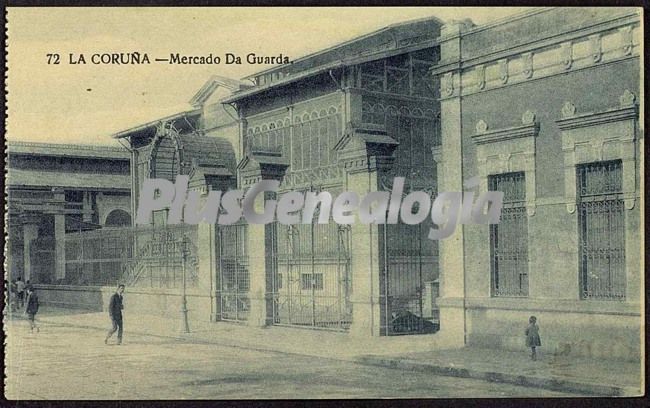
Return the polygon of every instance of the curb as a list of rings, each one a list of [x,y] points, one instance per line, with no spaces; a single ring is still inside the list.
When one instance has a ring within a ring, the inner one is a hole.
[[[587,395],[616,397],[640,395],[640,391],[632,387],[626,387],[578,382],[556,377],[547,378],[488,371],[484,371],[467,368],[439,365],[432,363],[386,358],[375,356],[361,356],[356,361],[362,364],[423,372],[444,376],[476,379],[498,383],[505,383],[522,386],[539,388],[557,391],[568,392]]]
[[[368,355],[364,355],[354,358],[343,358],[316,356],[310,353],[290,352],[270,348],[249,346],[194,338],[190,335],[176,334],[161,334],[139,331],[129,331],[134,334],[170,339],[190,341],[197,344],[214,345],[225,347],[263,352],[269,352],[290,355],[315,357],[338,361],[343,361],[355,363],[362,365],[423,372],[443,376],[476,379],[491,382],[546,389],[554,391],[567,392],[579,394],[587,396],[623,397],[638,396],[642,394],[640,390],[634,387],[606,385],[573,381],[558,377],[539,377],[490,371],[484,371],[459,367],[439,365],[430,363]],[[96,330],[109,330],[102,327],[64,322],[58,322],[40,318],[40,322],[55,325]]]

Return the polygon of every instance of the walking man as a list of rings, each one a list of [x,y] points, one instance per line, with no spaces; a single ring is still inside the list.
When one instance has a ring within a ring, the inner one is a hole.
[[[123,294],[125,287],[122,283],[117,288],[116,293],[113,294],[110,300],[109,307],[109,315],[111,319],[112,323],[112,327],[109,331],[105,339],[105,344],[107,344],[110,337],[117,331],[117,344],[119,345],[122,343],[123,327],[122,308],[123,309]]]
[[[38,333],[39,329],[35,322],[35,315],[37,314],[39,307],[39,302],[38,297],[32,287],[27,288],[27,297],[26,304],[25,313],[28,317],[30,324],[30,330],[33,332],[35,328]]]

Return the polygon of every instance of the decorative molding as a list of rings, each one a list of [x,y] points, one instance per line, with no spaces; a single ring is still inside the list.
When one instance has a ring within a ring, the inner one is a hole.
[[[561,62],[565,70],[569,70],[572,66],[573,62],[573,45],[571,41],[561,43],[560,48]]]
[[[635,102],[637,97],[629,90],[625,90],[619,100],[620,106],[606,111],[566,116],[563,108],[563,118],[555,121],[562,133],[562,149],[564,156],[565,192],[566,207],[568,212],[572,214],[576,212],[577,202],[576,179],[576,166],[580,164],[608,160],[618,159],[622,161],[623,185],[623,198],[626,209],[630,210],[634,208],[636,199],[636,140],[638,112]]]
[[[571,102],[566,101],[562,107],[561,114],[562,114],[562,118],[567,118],[572,117],[576,114],[576,109],[575,105]]]
[[[627,89],[626,89],[623,94],[619,97],[619,102],[621,107],[631,107],[635,105],[636,97],[636,95],[632,92]]]
[[[390,168],[395,160],[394,153],[399,143],[387,134],[386,130],[382,126],[366,124],[362,126],[348,123],[344,134],[334,147],[338,155],[338,163],[350,174],[361,172],[371,172]]]
[[[431,152],[433,157],[433,160],[440,166],[443,162],[442,147],[440,144],[439,146],[435,146],[431,148]]]
[[[478,121],[475,127],[476,129],[477,134],[484,134],[488,130],[488,126],[486,122],[482,119]]]
[[[448,96],[452,96],[454,92],[453,79],[453,72],[444,73],[441,79],[441,87],[444,93],[444,95]]]
[[[528,79],[532,78],[533,74],[533,52],[528,52],[522,54],[523,74],[526,79]]]
[[[477,84],[479,89],[482,90],[484,89],[486,84],[485,73],[485,65],[478,65],[476,69],[477,80]]]
[[[481,190],[487,191],[487,180],[489,175],[517,171],[523,171],[526,176],[526,209],[529,216],[536,215],[536,192],[535,175],[536,137],[539,131],[539,123],[535,122],[535,114],[528,109],[522,116],[522,124],[524,125],[488,131],[486,123],[483,133],[477,123],[477,133],[471,137],[476,146],[476,150],[479,174],[481,179]],[[479,124],[485,122],[481,120]]]
[[[621,43],[623,44],[624,55],[631,55],[633,48],[632,26],[627,26],[620,28]]]
[[[536,118],[536,114],[529,110],[526,110],[522,116],[522,124],[526,125],[530,125],[534,123]]]
[[[493,50],[492,47],[485,47],[483,54],[472,57],[468,62],[472,65],[485,63],[489,60],[494,60],[519,54],[529,51],[556,45],[560,43],[569,41],[578,42],[579,39],[587,38],[590,34],[609,32],[616,30],[623,26],[632,25],[639,28],[641,14],[637,11],[632,11],[626,15],[623,15],[585,27],[574,29],[568,29],[559,35],[543,38],[514,47],[510,46],[497,50]]]
[[[588,113],[565,118],[555,121],[561,130],[569,130],[583,127],[594,126],[620,121],[637,118],[637,109],[635,105],[631,107],[623,108],[617,108],[608,111],[595,113]],[[564,114],[564,107],[563,109],[563,116]]]
[[[591,56],[594,63],[599,63],[602,59],[602,42],[601,33],[599,33],[588,36],[591,50]]]
[[[638,16],[631,15],[578,31],[572,32],[556,37],[548,38],[529,44],[479,56],[461,62],[459,66],[443,66],[439,64],[430,71],[432,75],[443,75],[453,70],[456,76],[452,93],[446,96],[444,89],[440,92],[445,98],[454,94],[470,95],[524,82],[563,74],[569,70],[575,71],[592,68],[596,65],[613,63],[639,57],[641,47],[637,39],[639,24]],[[482,80],[482,71],[490,72],[493,68],[496,72],[497,78]],[[512,68],[515,64],[521,67],[521,74],[513,75]],[[605,41],[612,45],[604,49],[603,45]],[[584,44],[587,51],[579,50]]]
[[[477,125],[477,134],[472,135],[472,139],[477,145],[496,142],[525,137],[533,137],[537,135],[539,128],[539,124],[534,122],[520,126],[487,131],[487,125],[485,125],[485,129],[483,132],[479,132],[479,124],[486,123],[481,120]]]
[[[499,69],[499,77],[501,81],[502,84],[506,84],[508,81],[509,76],[508,73],[508,58],[505,58],[498,61]]]

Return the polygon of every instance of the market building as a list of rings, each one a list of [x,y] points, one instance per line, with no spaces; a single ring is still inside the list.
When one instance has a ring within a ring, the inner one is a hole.
[[[634,360],[640,357],[642,326],[641,212],[643,131],[641,127],[641,32],[639,11],[632,9],[541,8],[480,27],[468,20],[444,22],[431,18],[396,24],[237,81],[215,76],[208,81],[190,102],[194,109],[114,134],[115,138],[128,141],[132,154],[133,213],[142,179],[190,176],[189,188],[198,191],[245,189],[262,179],[280,180],[280,193],[294,191],[318,193],[389,191],[396,176],[406,178],[405,195],[414,190],[429,193],[474,191],[475,197],[490,189],[505,192],[501,223],[494,225],[458,225],[452,237],[435,242],[427,238],[431,221],[417,225],[311,224],[290,226],[279,224],[165,226],[166,211],[154,214],[145,239],[133,239],[128,264],[123,267],[141,310],[178,314],[180,255],[189,252],[189,300],[192,318],[239,322],[259,327],[271,325],[337,330],[361,337],[419,334],[444,347],[481,346],[523,350],[523,331],[531,315],[537,316],[544,335],[544,347],[551,352]]]
[[[103,146],[73,145],[9,141],[7,145],[7,173],[6,177],[7,209],[7,231],[6,252],[8,279],[22,279],[37,283],[79,283],[79,277],[66,270],[65,237],[72,233],[104,228],[113,229],[131,225],[130,189],[129,168],[130,159],[128,151],[121,148]],[[99,281],[111,282],[107,276],[98,276]]]

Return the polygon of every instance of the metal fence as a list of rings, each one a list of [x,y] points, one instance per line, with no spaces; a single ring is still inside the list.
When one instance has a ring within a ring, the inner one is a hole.
[[[274,258],[272,275],[274,292],[274,323],[314,328],[344,330],[348,329],[352,321],[350,251],[350,226],[338,225],[332,222],[327,224],[309,224],[287,225],[276,224],[270,242]]]
[[[46,236],[33,239],[30,249],[31,279],[31,283],[56,283],[55,272],[56,253],[55,246],[55,241],[54,237]]]
[[[178,288],[182,286],[182,252],[184,244],[188,253],[186,268],[186,282],[189,287],[196,286],[198,282],[197,265],[198,259],[196,243],[197,239],[197,226],[181,224],[180,225],[113,228],[67,234],[65,243],[66,259],[66,278],[56,283],[72,285],[113,285],[119,282],[132,286],[158,288]]]
[[[436,332],[439,328],[439,316],[435,301],[438,295],[438,247],[437,242],[428,239],[430,220],[417,225],[397,224],[383,226],[383,252],[382,292],[384,311],[383,334],[388,335],[431,333]]]
[[[236,223],[238,224],[218,226],[217,231],[217,252],[219,256],[219,270],[218,297],[220,304],[220,319],[228,321],[244,321],[248,319],[250,308],[249,292],[250,288],[249,256],[247,236],[249,227],[244,223]]]
[[[625,262],[625,227],[624,208],[622,196],[622,173],[621,160],[580,165],[577,169],[577,176],[579,199],[579,210],[578,214],[580,233],[580,242],[579,246],[581,297],[606,300],[624,300],[626,289]]]

